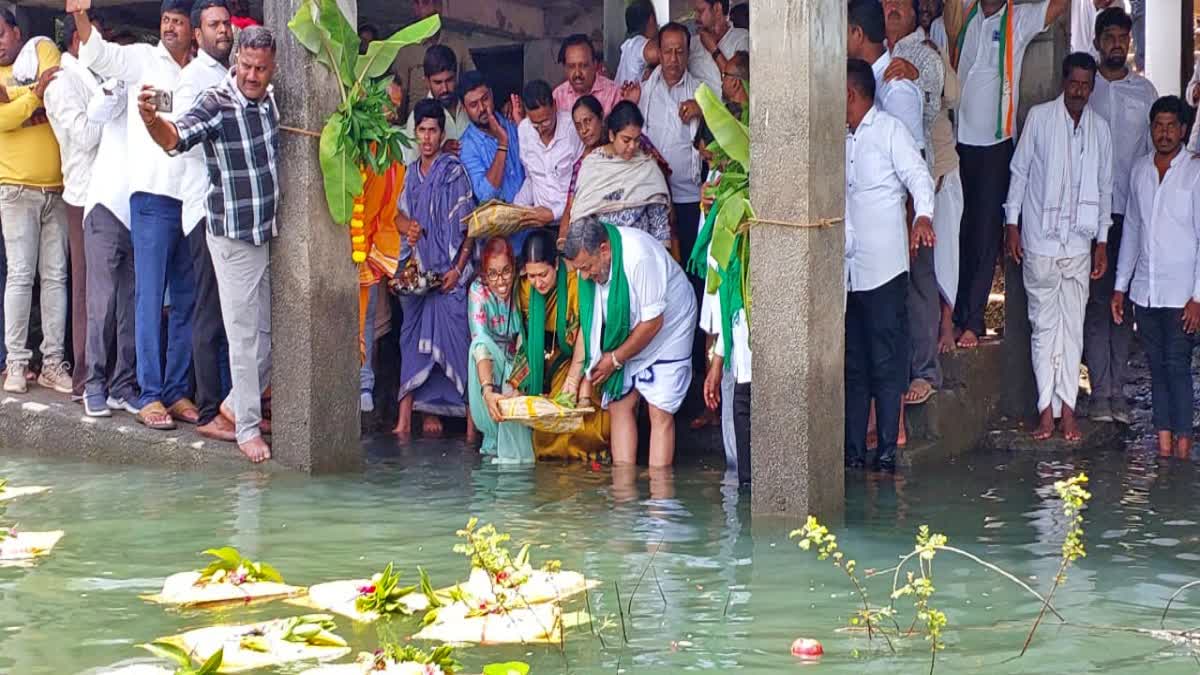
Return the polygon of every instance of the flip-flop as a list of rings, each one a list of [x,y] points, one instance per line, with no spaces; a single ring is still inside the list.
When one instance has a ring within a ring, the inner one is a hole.
[[[904,397],[904,401],[905,405],[914,406],[926,403],[937,391],[927,381],[922,378],[916,378],[911,381],[908,389]],[[909,401],[908,394],[918,392],[915,399]]]
[[[198,425],[200,414],[198,408],[190,399],[184,398],[177,401],[166,410],[174,420],[191,425]]]
[[[155,401],[141,408],[135,417],[137,421],[152,430],[165,431],[175,430],[177,427],[170,414],[161,402]]]

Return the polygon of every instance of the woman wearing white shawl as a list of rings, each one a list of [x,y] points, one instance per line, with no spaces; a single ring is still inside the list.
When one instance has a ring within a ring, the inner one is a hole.
[[[639,109],[632,104],[617,104],[606,123],[610,141],[586,155],[582,161],[570,213],[572,222],[592,216],[601,216],[603,221],[613,225],[643,230],[668,247],[671,239],[670,214],[670,196],[665,176],[654,157],[642,149],[642,129],[644,122]]]
[[[1007,204],[1007,251],[1022,266],[1032,328],[1032,357],[1038,390],[1038,409],[1041,419],[1033,438],[1044,441],[1054,434],[1054,418],[1062,416],[1064,435],[1069,442],[1081,439],[1074,417],[1083,344],[1083,320],[1089,289],[1089,268],[1092,280],[1102,275],[1108,265],[1105,244],[1111,220],[1112,164],[1111,136],[1107,123],[1087,106],[1096,73],[1095,59],[1084,53],[1073,53],[1063,63],[1063,96],[1031,109],[1010,167],[1012,172]],[[1022,227],[1017,224],[1023,212]]]

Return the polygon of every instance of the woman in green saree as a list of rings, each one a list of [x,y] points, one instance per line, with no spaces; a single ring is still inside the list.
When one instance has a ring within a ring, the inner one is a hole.
[[[509,383],[523,394],[550,397],[566,406],[591,407],[591,385],[582,377],[584,351],[580,341],[577,275],[570,273],[558,256],[553,235],[547,230],[536,230],[526,239],[523,250],[524,272],[517,295],[518,303],[523,319],[524,335],[513,364]],[[584,417],[582,428],[574,432],[561,434],[533,431],[533,449],[538,459],[558,459],[592,461],[607,458],[609,450],[609,417],[607,411],[600,410]]]
[[[510,244],[501,236],[488,241],[484,249],[481,275],[471,283],[468,295],[468,316],[472,340],[468,357],[470,414],[482,437],[481,454],[492,455],[497,463],[529,463],[534,461],[530,429],[515,422],[503,422],[499,402],[515,393],[506,383],[512,370],[522,329],[522,319],[514,301],[514,290],[516,283],[516,264]]]

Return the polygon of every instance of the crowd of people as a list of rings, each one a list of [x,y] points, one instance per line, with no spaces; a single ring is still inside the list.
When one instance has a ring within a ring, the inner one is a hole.
[[[625,9],[627,36],[613,80],[587,35],[569,35],[560,47],[563,82],[532,81],[503,101],[439,34],[401,54],[420,52],[421,97],[414,94],[412,70],[398,62],[388,79],[387,119],[413,139],[402,160],[381,174],[369,172],[355,218],[363,221],[368,253],[359,266],[362,411],[373,411],[376,345],[390,310],[400,311],[397,435],[441,436],[446,418],[464,418],[467,437],[500,463],[554,459],[638,461],[640,415],[649,419],[649,465],[672,465],[678,416],[691,401],[700,425],[720,419],[727,461],[742,483],[750,480],[751,333],[745,309],[729,307],[681,262],[710,259],[704,232],[722,167],[713,162],[697,91],[705,84],[739,117],[749,105],[750,49],[744,3],[692,0],[695,23],[660,22],[649,0],[633,0]],[[1063,95],[1033,108],[1017,143],[1015,131],[1022,57],[1030,42],[1070,10],[1069,0],[1014,4],[1001,0],[847,0],[846,271],[846,464],[864,467],[870,442],[878,469],[894,471],[904,436],[904,406],[924,404],[941,388],[941,355],[978,346],[1000,248],[1022,266],[1029,302],[1041,437],[1080,438],[1075,412],[1081,361],[1090,366],[1093,419],[1130,423],[1122,387],[1135,316],[1154,381],[1154,423],[1165,453],[1190,451],[1192,334],[1200,327],[1200,202],[1194,197],[1200,161],[1183,147],[1192,114],[1183,99],[1163,97],[1128,64],[1134,20],[1122,7],[1103,8],[1091,23],[1091,53],[1077,50],[1062,63]],[[270,242],[277,233],[279,113],[269,86],[275,67],[275,36],[254,22],[238,0],[163,0],[158,44],[129,43],[112,36],[86,0],[67,0],[62,51],[48,38],[28,35],[17,9],[0,9],[0,209],[7,266],[4,304],[5,392],[24,393],[31,379],[30,318],[34,283],[40,284],[41,360],[37,384],[75,396],[90,417],[126,411],[151,430],[193,423],[202,435],[236,444],[255,463],[270,458]],[[536,431],[507,420],[501,405],[521,394],[593,411],[570,433]],[[477,241],[467,224],[476,208],[495,200],[523,208],[518,232]],[[437,3],[414,2],[418,14],[434,11]],[[363,25],[364,46],[378,32]]]

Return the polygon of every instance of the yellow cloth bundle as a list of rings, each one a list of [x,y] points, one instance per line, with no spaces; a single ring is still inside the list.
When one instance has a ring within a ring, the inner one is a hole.
[[[538,431],[560,434],[578,431],[582,427],[584,416],[594,412],[592,407],[568,408],[550,399],[539,396],[519,396],[513,398],[503,399],[498,403],[506,421],[516,422]]]
[[[482,204],[461,221],[468,226],[468,237],[476,239],[484,239],[497,236],[507,236],[522,230],[537,227],[529,219],[535,212],[533,208],[514,206],[502,201],[493,199]]]

